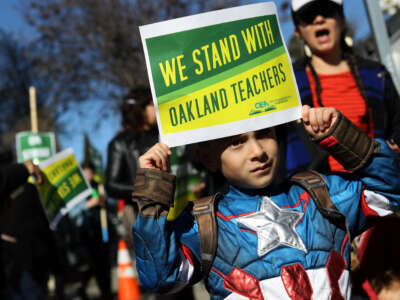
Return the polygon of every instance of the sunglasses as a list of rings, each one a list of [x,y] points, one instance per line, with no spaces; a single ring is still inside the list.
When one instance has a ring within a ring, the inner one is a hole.
[[[308,25],[313,23],[316,17],[320,15],[325,18],[332,18],[338,15],[342,12],[342,8],[338,4],[328,1],[315,1],[315,2],[305,6],[305,7],[300,9],[295,15],[295,19],[297,24],[304,25]]]

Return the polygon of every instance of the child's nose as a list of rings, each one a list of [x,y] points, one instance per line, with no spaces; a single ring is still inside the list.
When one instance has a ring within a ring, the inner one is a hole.
[[[257,159],[258,159],[266,155],[264,150],[262,146],[257,140],[253,140],[251,143],[251,157]]]

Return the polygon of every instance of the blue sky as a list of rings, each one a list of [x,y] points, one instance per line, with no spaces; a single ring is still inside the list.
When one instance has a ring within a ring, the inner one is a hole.
[[[73,148],[78,161],[83,161],[83,133],[87,132],[92,143],[103,154],[103,163],[105,165],[107,144],[120,128],[120,115],[116,112],[108,118],[104,120],[99,120],[100,112],[104,107],[102,101],[90,100],[92,101],[75,106],[64,115],[61,120],[66,126],[66,133],[57,137],[60,141],[62,150],[69,147]],[[31,28],[25,24],[17,8],[18,1],[10,0],[0,0],[0,29],[16,34],[17,38],[29,40],[34,34]],[[39,121],[39,131],[40,129],[40,119]],[[29,103],[27,97],[27,106]]]
[[[107,145],[108,143],[120,128],[120,120],[119,115],[116,111],[107,119],[99,120],[100,110],[104,108],[101,102],[93,100],[91,102],[76,106],[65,115],[62,120],[66,125],[66,134],[59,136],[62,149],[72,146],[79,162],[83,159],[83,133],[87,132],[92,142],[103,155],[103,162],[105,161]],[[17,8],[18,1],[12,0],[0,0],[0,28],[5,31],[14,33],[18,37],[22,39],[30,39],[35,33],[24,22]],[[367,36],[370,32],[367,18],[364,7],[363,0],[344,0],[344,6],[345,12],[348,22],[356,32],[355,39],[363,38]],[[282,29],[285,40],[288,41],[293,33],[293,26],[291,22],[283,22]],[[276,5],[279,7],[283,0],[275,0]],[[39,131],[40,129],[40,120],[39,122]]]

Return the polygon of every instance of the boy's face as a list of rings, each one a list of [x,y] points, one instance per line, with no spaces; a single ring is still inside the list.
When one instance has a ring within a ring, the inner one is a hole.
[[[210,142],[212,151],[216,150],[218,155],[214,160],[214,170],[221,170],[225,178],[232,184],[241,188],[246,188],[257,189],[266,187],[273,181],[277,168],[279,160],[279,156],[278,145],[274,128],[260,130]]]

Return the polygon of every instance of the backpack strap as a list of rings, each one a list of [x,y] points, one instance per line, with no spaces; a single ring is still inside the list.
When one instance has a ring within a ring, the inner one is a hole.
[[[203,278],[207,277],[210,270],[216,254],[217,244],[217,225],[215,213],[215,200],[219,200],[222,195],[218,193],[217,194],[199,199],[193,201],[193,209],[192,213],[195,217],[197,222],[200,240],[201,256],[201,271]]]
[[[308,170],[293,175],[290,179],[290,181],[303,187],[311,196],[317,208],[322,215],[338,227],[346,231],[348,231],[346,224],[346,220],[344,215],[340,212],[330,198],[326,182],[323,176],[317,172],[312,170]]]

